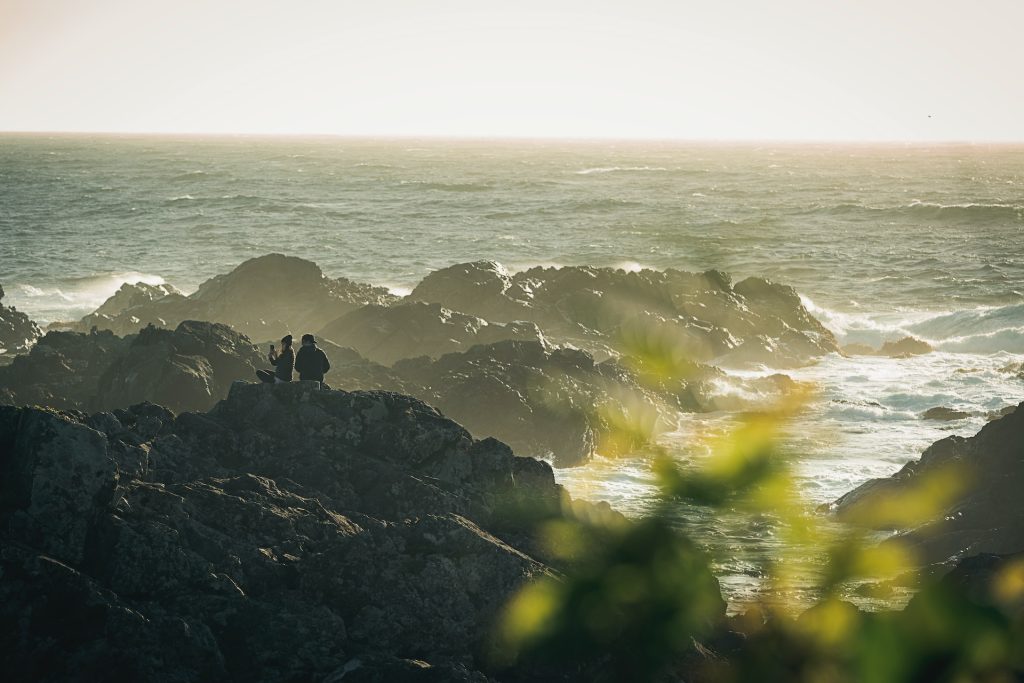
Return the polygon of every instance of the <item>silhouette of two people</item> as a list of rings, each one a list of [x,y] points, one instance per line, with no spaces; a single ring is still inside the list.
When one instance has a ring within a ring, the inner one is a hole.
[[[318,347],[315,338],[312,334],[304,334],[301,340],[301,347],[296,354],[293,350],[293,335],[287,335],[281,339],[281,350],[279,354],[272,344],[268,357],[269,362],[274,366],[274,371],[264,370],[257,370],[256,375],[263,383],[282,383],[292,381],[294,371],[299,372],[299,379],[303,381],[317,381],[323,383],[325,374],[330,368],[330,363],[324,351]]]

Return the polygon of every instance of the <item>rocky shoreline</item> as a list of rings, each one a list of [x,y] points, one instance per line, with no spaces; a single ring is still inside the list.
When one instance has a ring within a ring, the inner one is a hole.
[[[0,401],[20,405],[36,404],[88,411],[124,408],[145,399],[178,411],[207,409],[224,396],[231,381],[250,378],[265,362],[250,340],[266,343],[287,331],[314,330],[336,360],[329,382],[350,389],[383,389],[411,394],[436,406],[480,436],[495,436],[524,454],[545,458],[559,466],[582,465],[598,452],[606,454],[646,447],[662,431],[674,429],[678,412],[745,411],[778,400],[796,387],[784,374],[756,380],[728,374],[707,361],[729,366],[770,361],[785,367],[804,364],[837,348],[833,336],[804,309],[793,289],[751,277],[735,285],[725,273],[630,272],[584,267],[534,269],[513,275],[494,262],[463,263],[431,274],[404,300],[376,287],[327,277],[310,261],[272,254],[247,261],[229,273],[211,278],[189,297],[169,286],[125,285],[96,311],[76,323],[56,324],[30,350],[0,370]]]
[[[607,663],[599,652],[571,662],[501,661],[496,626],[504,605],[526,584],[574,569],[564,553],[537,535],[545,522],[587,519],[630,525],[607,506],[570,500],[545,462],[518,456],[496,439],[480,440],[421,401],[395,393],[327,390],[310,383],[271,385],[238,383],[209,412],[176,414],[151,402],[95,414],[30,407],[0,406],[0,620],[0,659],[10,680],[75,680],[460,681],[593,680]],[[771,644],[772,621],[749,633],[751,615],[727,617],[718,585],[699,552],[690,547],[689,571],[701,573],[711,616],[700,644],[674,658],[684,680],[717,680],[725,667],[739,666]],[[988,426],[972,445],[950,444],[958,454],[978,458],[1020,457],[1024,408]],[[1017,556],[967,556],[984,549],[974,545],[941,589],[971,600],[987,594],[986,581]],[[1021,527],[1002,517],[1003,529]]]
[[[0,308],[11,330],[2,343],[19,353],[0,372],[0,662],[13,680],[83,680],[460,681],[593,680],[609,661],[600,653],[570,663],[508,662],[497,656],[496,624],[510,599],[535,580],[573,573],[572,562],[542,535],[543,524],[601,519],[614,525],[631,525],[607,506],[572,500],[555,481],[551,466],[579,466],[595,454],[642,449],[681,412],[758,409],[734,396],[743,393],[774,401],[797,389],[786,375],[741,380],[721,369],[765,362],[794,367],[838,350],[834,337],[805,310],[793,289],[752,277],[734,285],[725,273],[630,272],[591,268],[535,269],[512,275],[492,262],[462,264],[430,274],[405,300],[367,285],[328,278],[311,262],[270,254],[208,281],[189,297],[167,286],[127,285],[91,316],[41,333],[23,314]],[[1024,403],[969,438],[944,438],[890,479],[870,481],[835,502],[841,520],[899,531],[898,539],[948,577],[941,587],[972,603],[994,575],[1024,552],[1018,486],[1024,475]],[[771,622],[750,631],[751,616],[730,617],[706,558],[691,548],[707,617],[700,638],[673,655],[684,680],[717,680],[717,671],[771,648]],[[266,362],[254,342],[301,330],[317,330],[332,359],[331,390],[308,383],[255,385],[252,374]],[[878,511],[951,467],[969,484],[928,519],[879,521]],[[310,291],[309,304],[294,308],[281,292]],[[926,353],[908,340],[878,353]]]

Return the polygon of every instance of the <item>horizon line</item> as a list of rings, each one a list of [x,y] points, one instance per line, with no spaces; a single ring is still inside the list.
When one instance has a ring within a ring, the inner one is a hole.
[[[186,131],[158,130],[148,131],[1,129],[1,135],[159,137],[202,138],[329,138],[356,140],[419,140],[465,142],[505,142],[636,143],[716,144],[849,145],[889,145],[912,146],[941,145],[955,146],[986,145],[1024,145],[1024,139],[987,138],[909,139],[886,138],[870,139],[848,138],[779,138],[766,137],[706,138],[627,136],[580,136],[489,134],[385,133],[291,132],[270,132]]]

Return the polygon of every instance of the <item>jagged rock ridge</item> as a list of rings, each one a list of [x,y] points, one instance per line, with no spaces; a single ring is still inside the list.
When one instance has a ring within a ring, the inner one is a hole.
[[[668,343],[690,361],[715,361],[728,364],[764,363],[778,367],[802,365],[811,357],[839,350],[834,336],[807,312],[793,288],[752,277],[733,285],[728,275],[717,270],[698,274],[675,270],[630,272],[594,267],[533,268],[513,275],[498,263],[485,261],[456,265],[428,274],[412,292],[409,299],[431,302],[497,322],[525,320],[534,322],[554,340],[566,339],[597,351],[603,346],[624,354],[641,352],[650,342]]]

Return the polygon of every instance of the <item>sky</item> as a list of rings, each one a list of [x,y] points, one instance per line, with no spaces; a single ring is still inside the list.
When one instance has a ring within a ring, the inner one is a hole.
[[[161,0],[0,0],[0,130],[207,133],[329,134],[373,136],[559,137],[711,140],[1024,141],[1024,0],[585,0]]]

